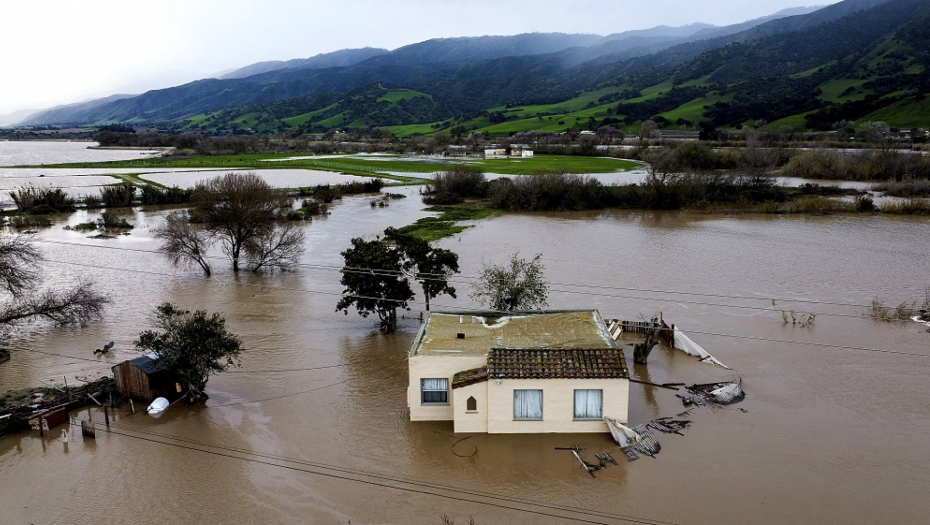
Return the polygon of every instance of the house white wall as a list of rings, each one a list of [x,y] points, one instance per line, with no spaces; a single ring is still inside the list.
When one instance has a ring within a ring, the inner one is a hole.
[[[454,413],[452,403],[453,397],[451,387],[453,376],[458,372],[480,367],[487,364],[487,357],[483,355],[457,356],[453,354],[443,355],[409,356],[409,373],[410,383],[408,389],[408,405],[411,421],[454,420]],[[434,379],[437,378],[448,378],[450,391],[449,395],[450,403],[442,405],[436,404],[422,404],[421,387],[421,379]]]
[[[625,423],[628,417],[629,380],[622,379],[503,379],[499,385],[496,380],[492,379],[487,382],[488,416],[487,433],[552,433],[559,432],[572,433],[609,432],[606,424],[601,420],[574,420],[574,389],[599,389],[603,391],[603,415]],[[538,389],[543,391],[543,418],[539,421],[514,420],[513,413],[514,389]]]
[[[454,389],[452,398],[454,415],[454,433],[488,433],[488,382],[482,382]],[[467,401],[470,397],[474,397],[476,401],[476,411],[467,411]]]

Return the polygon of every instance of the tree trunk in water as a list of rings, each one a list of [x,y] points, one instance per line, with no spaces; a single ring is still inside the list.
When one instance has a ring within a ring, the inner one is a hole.
[[[634,345],[634,363],[646,365],[648,357],[652,350],[658,343],[652,340],[651,335],[644,343],[638,343]]]
[[[657,319],[653,318],[652,320],[653,328],[647,333],[645,341],[634,345],[634,363],[643,365],[647,364],[648,357],[652,350],[658,343],[656,339],[660,328]]]

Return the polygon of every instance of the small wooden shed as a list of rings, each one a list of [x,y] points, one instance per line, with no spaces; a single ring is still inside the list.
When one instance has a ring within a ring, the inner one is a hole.
[[[113,373],[118,393],[123,397],[130,397],[137,400],[150,402],[158,397],[174,398],[178,396],[176,386],[176,376],[172,371],[157,363],[155,354],[148,354],[143,356],[114,365],[111,369]]]

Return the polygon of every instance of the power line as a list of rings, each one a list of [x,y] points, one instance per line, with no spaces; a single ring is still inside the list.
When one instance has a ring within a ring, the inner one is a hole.
[[[606,298],[651,301],[667,301],[682,304],[688,304],[750,310],[780,312],[776,307],[759,307],[744,305],[736,305],[677,299],[669,299],[607,294],[555,288],[549,288],[552,292],[602,297]],[[386,276],[407,276],[402,271],[347,267],[341,268],[332,266],[303,264],[299,266],[336,271],[343,273],[361,273]],[[856,318],[862,317],[861,315],[827,312],[816,313],[812,312],[795,312],[801,314],[813,314],[821,316]],[[622,290],[627,288],[592,285],[566,284],[568,286]],[[458,281],[456,277],[441,278],[426,278],[423,280],[447,281],[466,284],[474,281]],[[705,294],[690,294],[683,292],[672,292],[642,289],[642,291],[657,293],[676,293],[699,296]],[[96,247],[111,249],[122,249],[118,248],[90,245],[79,243],[63,243],[77,246]],[[126,251],[156,254],[160,252],[150,250],[132,249],[127,248]],[[745,300],[762,300],[764,299],[735,296],[719,296]],[[832,303],[820,302],[816,304],[830,304],[852,306],[858,306],[847,303]],[[388,299],[354,296],[348,296],[369,299],[374,299],[390,301],[392,299]],[[80,264],[54,260],[45,259],[52,262],[58,262],[64,264]],[[97,265],[92,268],[110,268]],[[221,258],[216,255],[211,258]],[[465,279],[478,279],[469,277]]]
[[[258,283],[248,283],[233,281],[220,281],[221,284],[244,286],[248,286],[306,293],[384,301],[401,303],[424,304],[424,302],[414,300],[406,301],[377,297],[345,294],[300,288],[277,286]],[[842,345],[833,345],[822,343],[810,343],[798,341],[767,339],[758,338],[763,341],[790,344],[822,346],[832,348],[885,353],[897,353],[919,357],[930,357],[930,355],[912,354],[887,350],[863,347],[854,347]],[[171,277],[178,277],[203,281],[206,278],[184,275],[180,275],[134,269],[112,267],[46,259],[49,262],[101,269],[105,269]],[[705,332],[690,330],[688,332],[743,339],[751,339],[751,336]],[[436,304],[432,305],[451,310],[471,311],[471,309],[464,307]],[[218,282],[210,279],[209,282]],[[500,312],[504,315],[508,312]]]
[[[687,292],[657,289],[586,284],[580,283],[550,282],[550,285],[593,289],[627,291],[731,299],[751,301],[779,301],[791,303],[817,304],[835,306],[869,308],[874,305],[848,302],[823,301],[785,297],[759,297],[693,292]],[[361,267],[338,266],[308,263],[298,263],[296,267],[334,271],[344,273],[361,272],[387,276],[408,276],[407,271]],[[73,242],[40,239],[36,242],[142,253],[153,254],[162,254],[157,250],[97,245]],[[417,273],[417,280],[447,280],[464,284],[478,280],[480,276],[468,276],[461,274],[448,275],[431,273]],[[685,304],[706,304],[710,306],[723,306],[741,308],[753,308],[767,310],[772,308],[765,308],[709,303],[694,302]],[[204,257],[215,260],[226,260],[225,257],[213,255]],[[585,292],[556,289],[560,292],[585,294]],[[604,295],[605,297],[626,298],[632,297]],[[847,314],[821,314],[825,315],[849,315]],[[675,302],[685,302],[676,299]]]
[[[105,429],[109,433],[175,447],[283,468],[350,481],[457,500],[489,506],[569,520],[606,525],[602,523],[578,518],[519,508],[460,497],[439,494],[431,491],[442,490],[471,496],[475,496],[510,503],[562,511],[594,517],[646,524],[677,525],[673,522],[654,520],[627,515],[609,513],[564,505],[555,505],[519,498],[502,496],[492,493],[440,484],[377,474],[355,469],[254,451],[247,449],[219,445],[153,432],[126,428],[112,424]],[[174,441],[272,460],[296,464],[339,473],[335,474],[308,470],[280,464],[226,454],[200,448],[157,440],[114,431],[112,427],[137,434],[160,437]],[[357,479],[340,474],[369,477],[383,482],[377,482]],[[410,489],[396,485],[396,483],[424,488],[429,490]],[[86,421],[104,429],[101,423],[81,418],[74,418],[80,421]]]

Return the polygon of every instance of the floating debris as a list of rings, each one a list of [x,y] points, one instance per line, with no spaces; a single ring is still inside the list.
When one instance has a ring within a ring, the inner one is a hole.
[[[655,439],[651,431],[648,423],[632,428],[628,427],[613,419],[606,417],[604,419],[612,435],[629,462],[639,459],[639,454],[655,457],[661,449],[660,445]]]
[[[742,401],[745,397],[745,392],[741,387],[741,377],[738,377],[732,381],[721,383],[695,384],[687,387],[687,393],[679,393],[675,395],[682,399],[687,404],[693,403],[700,405],[707,403],[711,403],[721,405],[728,405]]]
[[[609,464],[618,465],[618,462],[607,452],[596,453],[595,456],[599,462],[597,464],[586,461],[581,455],[584,449],[575,446],[570,447],[555,447],[555,450],[570,450],[584,469],[593,477],[595,477],[594,472],[607,468]]]
[[[670,417],[663,417],[652,421],[646,425],[649,427],[658,430],[664,433],[670,433],[682,435],[681,431],[691,426],[692,422],[691,420],[677,419],[673,419]]]
[[[673,343],[673,347],[693,356],[698,357],[700,362],[709,363],[714,365],[718,365],[728,370],[732,369],[725,365],[710,354],[699,345],[689,338],[679,328],[674,328]]]
[[[610,463],[614,465],[618,465],[617,461],[607,452],[597,453],[596,456],[602,466],[606,466],[607,463]]]

